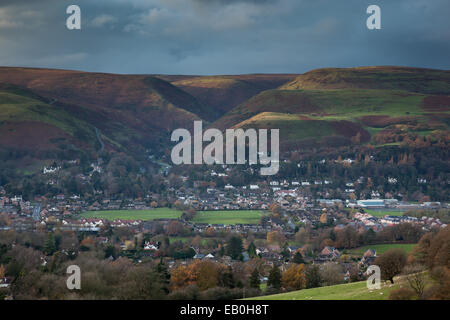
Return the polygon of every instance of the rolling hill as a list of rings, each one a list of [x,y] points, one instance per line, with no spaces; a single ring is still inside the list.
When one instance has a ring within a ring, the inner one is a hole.
[[[145,75],[120,75],[80,72],[74,71],[20,68],[0,68],[0,83],[3,83],[3,88],[10,86],[20,90],[12,95],[3,89],[1,103],[4,124],[14,122],[14,126],[22,126],[32,118],[34,127],[39,128],[43,122],[47,124],[52,123],[49,118],[59,117],[57,127],[79,144],[95,145],[97,139],[92,133],[97,127],[104,140],[107,149],[127,151],[157,146],[165,143],[165,138],[175,128],[192,126],[194,120],[203,119],[207,121],[215,118],[215,111],[201,104],[192,96],[175,86],[159,78]],[[42,140],[55,139],[47,126],[44,130],[38,130]],[[80,123],[78,133],[85,132],[77,135],[71,127],[71,122]],[[21,140],[31,141],[24,136],[12,143],[18,148]],[[7,141],[15,140],[14,135],[10,134]],[[39,103],[29,99],[38,99]],[[42,114],[48,117],[44,120]],[[1,130],[11,130],[6,127]],[[32,104],[33,110],[29,112]],[[25,105],[28,111],[24,111]]]
[[[450,71],[392,67],[372,67],[370,68],[328,69],[315,70],[299,76],[294,80],[275,89],[262,92],[236,107],[210,126],[223,129],[231,127],[238,128],[280,128],[280,139],[287,144],[315,145],[320,142],[329,145],[349,144],[352,140],[361,143],[369,142],[374,135],[387,133],[392,135],[392,130],[424,134],[448,130],[450,115]]]
[[[294,90],[329,89],[370,89],[393,90],[400,90],[419,93],[446,95],[450,95],[449,71],[429,69],[405,67],[385,66],[379,66],[375,67],[337,68],[326,68],[313,70],[299,76],[291,82],[284,84],[280,89]]]
[[[341,69],[318,69],[299,75],[263,74],[227,76],[123,75],[75,71],[26,68],[0,67],[0,149],[17,151],[32,157],[37,153],[44,158],[52,158],[84,151],[95,157],[103,144],[106,150],[142,153],[146,148],[159,152],[167,148],[170,133],[177,128],[191,128],[194,120],[202,120],[212,128],[280,128],[281,144],[307,146],[327,145],[335,146],[378,141],[380,136],[394,137],[401,133],[423,136],[447,131],[450,124],[450,71],[397,67],[372,67]]]

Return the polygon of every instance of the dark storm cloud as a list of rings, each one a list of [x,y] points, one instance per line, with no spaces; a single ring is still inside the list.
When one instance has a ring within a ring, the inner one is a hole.
[[[59,0],[1,0],[0,5],[0,65],[13,65],[78,69],[95,71],[130,73],[221,74],[271,72],[299,73],[318,67],[345,67],[361,65],[407,65],[448,69],[448,57],[450,53],[450,24],[447,14],[450,10],[450,2],[446,0],[375,0],[371,1],[359,0],[330,1],[322,0],[101,0],[94,1],[84,0],[71,1]],[[69,4],[78,4],[82,11],[82,31],[70,31],[65,28],[66,9]],[[366,7],[371,4],[378,4],[382,11],[382,30],[371,31],[366,28]]]
[[[228,5],[232,3],[245,3],[264,4],[270,2],[274,0],[192,0],[195,2],[200,3],[206,5],[215,4]]]

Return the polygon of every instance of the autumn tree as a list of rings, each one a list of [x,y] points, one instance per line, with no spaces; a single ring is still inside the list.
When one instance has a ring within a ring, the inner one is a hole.
[[[267,232],[267,241],[271,244],[276,244],[280,245],[286,241],[286,239],[284,235],[281,232],[277,231]]]
[[[326,224],[328,220],[327,218],[327,214],[325,213],[323,213],[320,217],[319,221],[324,224]]]
[[[194,262],[191,266],[193,273],[197,275],[195,281],[200,290],[204,290],[216,287],[218,283],[219,271],[217,266],[213,262],[207,261],[201,261],[197,262]]]
[[[83,251],[87,251],[91,250],[94,246],[94,241],[91,237],[87,237],[83,239],[80,244],[80,250]],[[133,246],[133,244],[131,241],[127,241],[130,242],[130,246]]]
[[[389,280],[393,285],[394,281],[393,278],[397,275],[401,273],[406,264],[407,258],[405,252],[401,249],[395,248],[387,251],[380,256],[375,260],[375,265],[379,266],[381,270],[381,276],[383,280]]]
[[[174,220],[170,222],[167,233],[169,234],[167,235],[173,236],[182,235],[184,232],[184,227],[182,223]]]
[[[196,284],[200,290],[204,290],[216,287],[218,283],[218,279],[219,273],[218,267],[213,263],[209,261],[196,261],[188,266],[180,266],[173,270],[171,274],[170,283],[170,287],[172,291],[189,286],[189,285]]]
[[[186,266],[181,265],[176,268],[172,270],[171,275],[170,284],[170,288],[172,291],[180,289],[189,285],[194,284],[196,279],[197,275],[193,273],[193,270],[187,266]]]
[[[417,261],[417,262],[426,266],[430,269],[436,266],[448,266],[450,259],[450,251],[448,248],[448,243],[450,243],[450,227],[448,226],[435,234],[430,232],[422,236],[417,245],[414,249],[412,253]]]
[[[282,213],[282,209],[278,204],[274,203],[269,207],[269,210],[275,215],[280,215]]]
[[[305,265],[303,264],[299,264],[297,265],[293,265],[282,274],[282,283],[285,288],[291,288],[295,290],[299,290],[305,288],[306,286],[306,282]]]
[[[334,244],[333,240],[332,240],[328,238],[325,239],[321,242],[320,247],[323,248],[329,246],[333,247],[334,245]]]
[[[450,300],[450,269],[446,266],[435,266],[430,272],[430,276],[434,281],[435,285],[425,290],[424,294],[428,299],[443,300]]]

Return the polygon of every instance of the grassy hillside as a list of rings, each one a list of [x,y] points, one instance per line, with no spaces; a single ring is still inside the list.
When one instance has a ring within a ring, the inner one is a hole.
[[[323,138],[340,138],[347,143],[359,133],[359,142],[369,142],[374,136],[386,134],[394,137],[396,131],[422,136],[448,130],[450,115],[450,72],[424,69],[375,67],[373,68],[331,69],[314,70],[298,77],[293,81],[275,90],[267,90],[253,97],[232,110],[212,125],[222,129],[231,127],[280,128],[280,139],[285,142],[296,142],[306,140],[330,142]]]
[[[198,99],[202,104],[212,108],[222,115],[229,111],[233,108],[249,99],[262,91],[276,88],[283,84],[292,80],[296,75],[244,75],[239,76],[217,76],[193,77],[182,79],[178,79],[171,83],[182,89]]]
[[[69,146],[95,153],[99,148],[95,132],[96,127],[107,149],[142,154],[144,149],[162,150],[166,148],[170,133],[177,128],[191,128],[194,120],[204,119],[206,125],[215,120],[210,126],[223,129],[232,127],[253,128],[280,128],[280,142],[291,145],[324,145],[335,146],[370,142],[377,146],[398,145],[398,141],[383,138],[404,134],[426,136],[448,131],[450,123],[450,71],[389,67],[314,70],[303,75],[174,76],[122,75],[61,70],[1,67],[0,72],[0,147],[33,148],[42,151]]]
[[[450,95],[450,71],[404,67],[386,66],[384,67],[335,68],[316,69],[299,76],[293,81],[282,86],[281,89],[293,90],[330,89],[372,89],[395,90],[402,90],[412,92],[429,94]]]
[[[107,108],[111,111],[115,109],[122,110],[135,111],[142,108],[151,110],[160,109],[165,109],[170,106],[184,110],[206,119],[212,116],[212,111],[198,103],[196,99],[180,89],[159,78],[146,75],[125,75],[59,70],[1,67],[0,72],[0,83],[7,83],[25,87],[45,97],[56,99],[61,102],[100,109]]]
[[[59,150],[71,148],[75,149],[82,148],[95,150],[96,144],[94,127],[85,121],[77,117],[73,117],[71,113],[64,109],[56,106],[46,99],[28,90],[11,85],[0,85],[0,147],[4,147],[12,149],[19,149],[31,151],[38,151],[42,153],[49,150]]]
[[[175,128],[192,126],[193,121],[202,118],[207,120],[214,118],[214,111],[204,106],[193,97],[177,87],[165,81],[155,77],[143,75],[121,75],[58,70],[19,68],[0,68],[0,82],[22,87],[42,97],[51,105],[65,110],[71,114],[71,119],[78,119],[97,127],[104,136],[109,148],[128,150],[157,145],[163,139]],[[6,96],[1,98],[7,103]]]
[[[392,290],[396,289],[405,284],[404,281],[398,282],[393,285],[389,284],[382,284],[382,288],[379,290],[371,290],[367,289],[366,281],[357,282],[346,284],[307,289],[285,293],[251,298],[247,300],[386,300]]]

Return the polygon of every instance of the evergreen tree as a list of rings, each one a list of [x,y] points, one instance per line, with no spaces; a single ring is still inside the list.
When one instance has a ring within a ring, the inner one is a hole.
[[[235,283],[231,266],[229,266],[225,271],[221,273],[219,278],[219,282],[222,287],[229,288],[233,288],[235,287]]]
[[[156,267],[156,271],[159,275],[161,282],[163,286],[163,291],[167,294],[169,293],[169,289],[168,289],[170,281],[170,273],[168,270],[167,265],[163,262],[162,257]]]
[[[283,247],[282,251],[279,253],[282,255],[283,259],[288,260],[290,256],[290,253],[288,249],[288,245],[287,242],[286,242]]]
[[[259,273],[257,269],[255,268],[251,274],[250,279],[250,287],[253,288],[260,288],[260,282]]]
[[[241,256],[243,249],[242,240],[240,237],[236,236],[232,236],[229,240],[227,245],[226,252],[232,259],[237,260]]]
[[[221,246],[218,253],[218,256],[223,257],[225,253],[225,251],[224,246]]]
[[[306,288],[313,288],[320,287],[321,285],[322,280],[321,278],[319,266],[315,265],[309,265],[306,271],[306,278],[307,282],[306,284]]]
[[[115,246],[111,244],[108,244],[104,250],[104,258],[106,259],[110,257],[111,257],[115,259],[117,256],[117,254]]]
[[[248,247],[248,251],[247,249],[250,258],[255,258],[257,255],[256,251],[256,247],[253,242],[251,242]]]
[[[43,252],[47,255],[49,255],[49,256],[54,254],[56,250],[56,244],[55,239],[53,233],[48,233],[44,246]]]
[[[275,265],[274,265],[269,274],[268,281],[267,285],[276,289],[280,289],[281,287],[281,279],[282,277],[280,269]]]
[[[302,255],[298,250],[294,255],[292,263],[293,262],[297,264],[301,264],[304,263],[304,260]]]

